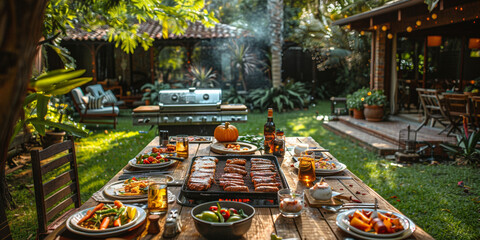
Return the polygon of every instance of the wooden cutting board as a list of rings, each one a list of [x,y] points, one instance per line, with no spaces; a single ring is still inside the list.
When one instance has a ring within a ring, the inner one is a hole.
[[[159,112],[160,108],[158,105],[149,105],[147,106],[140,106],[134,109],[133,110],[134,113],[152,112]]]
[[[256,152],[257,148],[255,145],[250,144],[242,142],[216,142],[210,145],[210,150],[215,153],[222,154],[252,154]],[[225,148],[225,144],[239,144],[240,146],[240,150],[227,149]],[[248,150],[243,150],[243,148],[248,148]]]
[[[243,111],[247,109],[248,108],[244,105],[240,104],[228,104],[226,105],[221,105],[220,107],[222,111]]]
[[[309,189],[305,189],[304,192],[305,197],[308,201],[310,207],[315,207],[319,208],[322,206],[334,206],[341,205],[344,203],[341,201],[333,197],[329,200],[318,200],[313,198],[310,193]]]

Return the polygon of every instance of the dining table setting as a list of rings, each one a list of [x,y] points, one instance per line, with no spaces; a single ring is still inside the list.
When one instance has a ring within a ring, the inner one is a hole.
[[[112,240],[141,239],[330,239],[434,239],[410,218],[402,213],[349,170],[347,165],[337,160],[329,150],[322,147],[311,137],[284,137],[284,152],[280,155],[265,154],[265,151],[251,143],[241,142],[219,142],[212,136],[175,136],[162,140],[157,136],[132,159],[123,159],[118,162],[125,166],[61,225],[46,237],[46,239],[68,240],[81,239],[107,239]]]

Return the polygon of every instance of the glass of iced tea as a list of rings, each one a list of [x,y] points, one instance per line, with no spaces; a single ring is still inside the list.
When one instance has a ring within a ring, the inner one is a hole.
[[[176,137],[176,148],[177,156],[179,157],[188,158],[189,152],[189,140],[187,135],[180,135]]]
[[[168,206],[167,183],[167,177],[163,176],[158,176],[149,178],[149,182],[150,182],[148,190],[148,208],[149,214],[165,214],[168,210]]]
[[[315,159],[313,155],[309,155],[302,153],[300,157],[299,156],[298,175],[298,180],[302,182],[307,186],[310,187],[314,181],[316,177],[315,170]]]

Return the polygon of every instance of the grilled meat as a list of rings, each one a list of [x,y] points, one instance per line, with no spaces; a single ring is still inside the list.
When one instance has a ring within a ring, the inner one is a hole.
[[[247,186],[227,186],[229,187],[225,187],[224,190],[227,191],[243,192],[248,192],[249,190]]]
[[[232,159],[229,159],[225,162],[228,164],[234,164],[243,165],[243,167],[246,163],[246,159],[236,158]]]
[[[279,191],[278,187],[266,186],[258,186],[260,187],[255,187],[255,191],[264,192],[277,192]]]
[[[231,167],[225,167],[224,170],[224,172],[229,173],[237,173],[243,175],[247,175],[247,171],[242,169]]]

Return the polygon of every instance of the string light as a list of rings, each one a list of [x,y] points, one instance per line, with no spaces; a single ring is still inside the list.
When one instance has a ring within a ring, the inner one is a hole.
[[[376,25],[373,27],[375,31],[376,29],[377,31],[378,27]]]
[[[362,31],[359,33],[363,36],[365,33],[366,32]]]
[[[388,39],[392,39],[393,37],[394,36],[390,33],[388,33],[387,36]]]
[[[409,26],[406,28],[407,32],[411,32],[413,30],[411,26]]]
[[[433,13],[431,16],[433,20],[434,18],[434,20],[438,18],[436,17],[438,17],[436,13]]]
[[[382,31],[387,31],[387,26],[383,25],[385,26],[382,26],[382,29],[381,27]]]
[[[419,20],[417,20],[416,23],[417,26],[421,26],[422,22]]]

